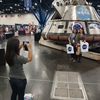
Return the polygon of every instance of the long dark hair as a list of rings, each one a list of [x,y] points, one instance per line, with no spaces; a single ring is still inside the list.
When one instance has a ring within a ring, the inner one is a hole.
[[[19,43],[20,43],[18,39],[14,38],[12,38],[8,40],[6,49],[5,58],[5,59],[9,66],[13,66],[14,64],[14,59],[15,55],[19,55]]]
[[[17,27],[15,30],[16,33],[17,29]]]
[[[85,35],[84,29],[82,28],[81,28],[78,30],[82,29],[83,31],[83,35]]]
[[[76,34],[77,36],[78,32],[77,28],[74,28],[72,32],[73,34],[75,29],[76,30]]]

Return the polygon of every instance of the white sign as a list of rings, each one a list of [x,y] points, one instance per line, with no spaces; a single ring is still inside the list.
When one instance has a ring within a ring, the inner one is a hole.
[[[94,30],[100,30],[100,24],[98,23],[88,23],[89,29]]]

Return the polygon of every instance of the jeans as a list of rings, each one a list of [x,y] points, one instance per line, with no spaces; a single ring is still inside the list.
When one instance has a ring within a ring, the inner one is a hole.
[[[22,79],[10,78],[9,82],[11,86],[12,90],[11,100],[16,100],[17,94],[18,96],[18,100],[24,100],[24,95],[27,82],[27,80],[26,79]]]
[[[71,59],[72,57],[75,61],[76,59],[76,47],[74,45],[74,54],[71,54]]]

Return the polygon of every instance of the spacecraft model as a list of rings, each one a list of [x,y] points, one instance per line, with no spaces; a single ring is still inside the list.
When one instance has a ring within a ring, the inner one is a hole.
[[[52,4],[55,10],[54,14],[49,22],[47,23],[45,28],[44,29],[42,33],[42,37],[45,39],[49,39],[56,42],[66,43],[68,42],[68,38],[73,29],[76,28],[79,30],[80,28],[84,28],[84,29],[86,36],[86,41],[87,41],[91,44],[95,43],[96,42],[100,41],[100,17],[97,13],[94,7],[85,4],[85,0],[79,0],[81,2],[78,2],[78,0],[71,0],[73,2],[69,2],[69,0],[54,0],[54,2]]]

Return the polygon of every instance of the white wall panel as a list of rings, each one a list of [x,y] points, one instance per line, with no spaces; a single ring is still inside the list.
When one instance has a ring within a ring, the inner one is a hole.
[[[16,23],[21,24],[28,24],[34,22],[35,25],[39,25],[38,21],[36,19],[33,14],[29,13],[31,14],[9,14],[7,15],[6,13],[7,17],[6,19],[5,14],[1,14],[3,15],[3,17],[2,19],[0,15],[0,24],[13,25]],[[20,16],[18,19],[18,15],[23,15],[22,19]],[[15,15],[15,19],[14,17],[11,17],[11,15]]]

